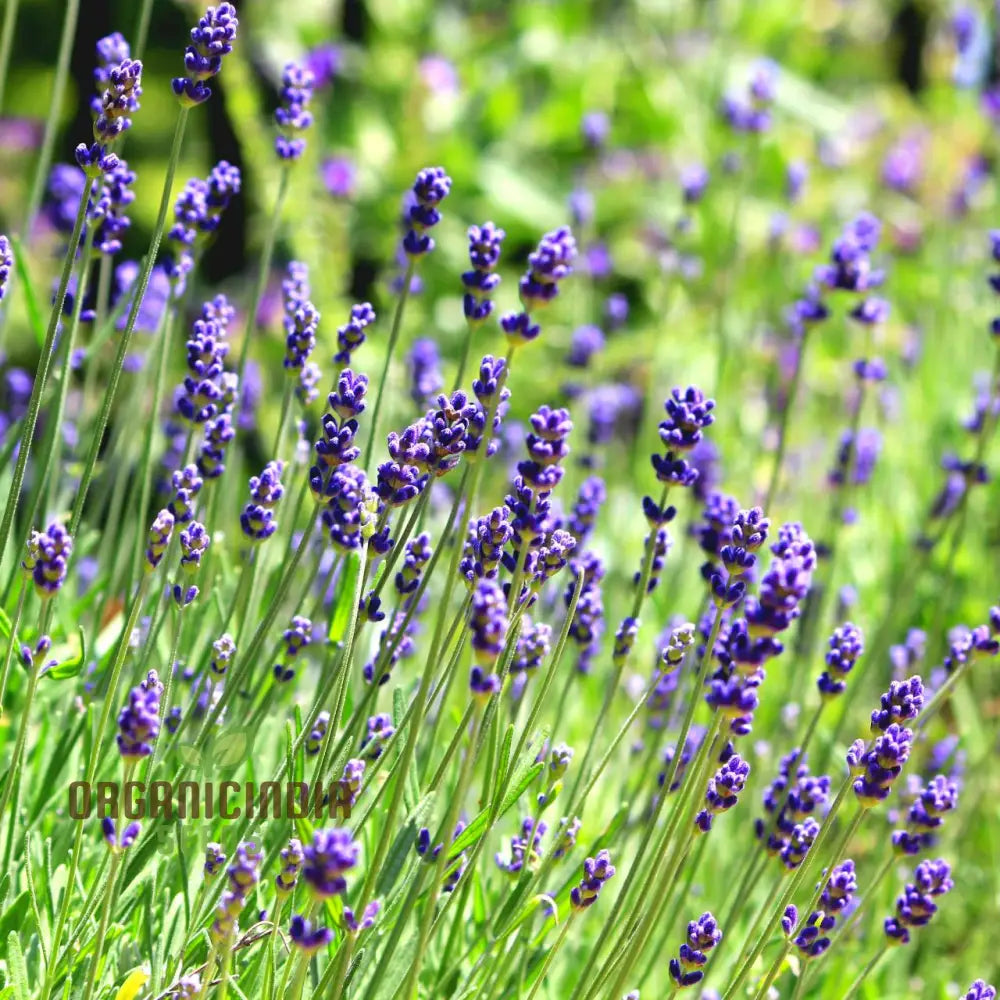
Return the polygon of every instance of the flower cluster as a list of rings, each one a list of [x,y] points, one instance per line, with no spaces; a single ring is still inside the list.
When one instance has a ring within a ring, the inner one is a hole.
[[[830,779],[827,775],[817,776],[810,775],[806,761],[806,756],[798,747],[781,759],[778,774],[765,791],[763,798],[764,816],[755,820],[755,835],[770,856],[783,856],[799,826],[817,815],[822,815],[829,799]]]
[[[950,865],[942,859],[922,861],[916,868],[913,883],[907,884],[903,893],[897,898],[895,915],[885,919],[884,926],[887,943],[894,945],[904,945],[910,942],[910,929],[927,925],[938,908],[934,900],[954,888]]]
[[[357,865],[360,847],[345,828],[315,830],[311,843],[304,847],[303,877],[315,898],[320,899],[341,895],[346,891],[345,873]]]
[[[471,226],[468,230],[470,269],[462,274],[462,282],[465,288],[463,304],[465,316],[470,325],[474,326],[482,323],[491,315],[494,305],[491,297],[502,280],[496,270],[500,257],[502,243],[506,235],[504,230],[487,221],[482,226]]]
[[[288,62],[283,71],[279,106],[275,112],[275,120],[279,133],[275,141],[276,153],[282,161],[293,161],[299,159],[305,150],[305,141],[300,134],[310,128],[313,122],[313,115],[308,109],[315,83],[315,77],[311,69]]]
[[[583,875],[580,883],[572,889],[570,898],[572,907],[577,910],[585,909],[593,905],[597,900],[603,885],[615,875],[616,870],[611,861],[610,851],[603,849],[594,857],[587,857],[584,862]]]
[[[721,942],[723,934],[711,912],[706,912],[696,920],[689,922],[685,942],[680,948],[678,957],[671,959],[668,967],[671,980],[678,989],[688,988],[701,982],[704,976],[704,967],[707,963],[708,958],[707,954]]]
[[[119,753],[125,762],[136,761],[153,753],[153,743],[159,734],[160,722],[160,700],[163,690],[163,685],[155,670],[150,670],[146,678],[130,692],[128,702],[118,716],[119,732],[117,738]]]
[[[434,247],[434,240],[428,233],[440,222],[441,216],[438,207],[450,192],[452,181],[442,167],[427,167],[418,173],[405,207],[405,223],[407,227],[402,246],[407,256],[414,260],[432,251]]]
[[[541,842],[548,828],[544,821],[527,816],[522,822],[520,834],[510,838],[510,857],[506,860],[499,851],[494,858],[496,865],[510,875],[517,876],[526,868],[530,871],[535,870],[541,857]]]
[[[262,854],[254,842],[243,842],[238,847],[233,862],[227,870],[227,886],[214,912],[214,919],[209,931],[212,940],[218,944],[232,939],[237,931],[237,921],[245,906],[249,895],[260,880],[260,868],[262,861]]]
[[[172,80],[173,91],[183,107],[192,107],[209,100],[212,92],[206,81],[217,75],[221,71],[223,57],[231,53],[238,29],[238,20],[235,7],[231,3],[223,2],[217,7],[208,7],[205,14],[191,32],[191,44],[186,48],[184,60],[186,75]]]
[[[21,563],[22,569],[30,576],[36,592],[43,601],[54,596],[62,587],[66,578],[68,562],[73,550],[73,540],[66,528],[58,522],[52,521],[44,531],[33,530],[28,539],[25,556]]]
[[[550,303],[558,294],[560,282],[570,275],[577,253],[576,243],[569,227],[561,227],[544,235],[535,250],[528,258],[528,270],[519,282],[519,295],[523,308],[521,312],[506,313],[500,320],[501,327],[511,348],[519,347],[536,339],[540,333],[539,325],[532,322],[531,315],[534,310]]]
[[[818,909],[812,912],[802,926],[798,928],[793,943],[804,959],[815,958],[823,954],[831,944],[830,932],[835,928],[838,919],[851,904],[857,891],[857,883],[854,862],[848,859],[834,867],[827,878],[818,903]],[[786,921],[793,926],[797,924],[797,915],[794,906],[790,906],[786,912]]]
[[[833,699],[843,693],[846,688],[846,679],[864,650],[863,634],[858,627],[849,622],[836,628],[829,639],[826,657],[826,668],[817,680],[817,686],[823,700]]]
[[[743,789],[750,772],[750,765],[737,754],[733,754],[709,781],[705,797],[705,808],[699,811],[694,821],[698,832],[706,833],[711,830],[714,816],[731,808],[737,803],[738,796]]]
[[[727,96],[722,100],[721,111],[729,126],[738,132],[761,133],[768,131],[771,126],[771,107],[775,101],[777,77],[777,66],[768,60],[761,60],[754,65],[747,85],[745,97]]]
[[[943,775],[938,775],[922,788],[908,811],[905,828],[894,831],[892,835],[893,848],[897,854],[913,856],[934,846],[937,832],[943,824],[945,815],[957,808],[959,788],[957,782]]]
[[[280,479],[284,466],[280,460],[267,463],[259,476],[251,476],[249,482],[250,502],[245,505],[240,516],[240,526],[245,537],[252,542],[261,542],[272,536],[277,528],[277,523],[274,519],[274,509],[284,494],[284,488]]]
[[[238,376],[224,369],[224,362],[229,352],[228,325],[232,315],[228,302],[224,301],[222,309],[216,301],[204,303],[200,316],[193,322],[186,348],[187,373],[175,396],[175,409],[184,421],[195,425],[205,425],[232,411],[238,396]],[[209,430],[206,425],[205,434],[207,439]]]
[[[888,725],[874,740],[869,748],[862,740],[858,740],[849,748],[846,759],[851,772],[856,777],[852,788],[862,808],[871,808],[887,798],[895,781],[909,757],[912,747],[913,731],[894,722]]]

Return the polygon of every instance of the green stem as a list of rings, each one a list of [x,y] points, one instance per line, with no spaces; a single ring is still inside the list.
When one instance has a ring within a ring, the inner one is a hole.
[[[24,705],[21,712],[20,722],[14,748],[11,764],[4,787],[3,795],[0,799],[0,821],[4,817],[6,810],[12,799],[13,790],[19,778],[32,705],[40,676],[42,658],[38,658],[38,662],[33,663],[30,671],[27,691]],[[13,809],[17,811],[17,803],[15,798]],[[51,952],[56,953],[54,947]],[[43,628],[39,630],[44,631],[44,619]]]
[[[283,207],[289,185],[290,169],[282,168],[278,191],[270,221],[266,233],[257,280],[247,316],[246,332],[241,347],[237,372],[241,386],[244,381],[245,371],[250,343],[257,329],[257,316],[268,280]],[[235,426],[238,415],[234,415],[233,421]]]
[[[3,706],[15,649],[17,648],[17,635],[29,586],[26,578],[24,576],[19,594],[6,651],[2,673],[0,677],[0,719],[3,715]]]
[[[781,970],[786,957],[793,946],[794,939],[803,931],[811,915],[816,909],[827,882],[827,878],[822,878],[816,888],[808,906],[803,910],[799,925],[788,937],[757,992],[754,1000],[762,1000],[767,996],[769,988]],[[850,840],[857,830],[866,812],[864,808],[859,808],[850,824],[846,827],[843,835],[832,854],[833,863],[838,863]],[[810,862],[818,853],[811,848],[796,876],[804,869],[811,866]],[[822,847],[821,835],[813,846]]]
[[[104,944],[110,917],[111,907],[116,894],[115,890],[118,873],[122,858],[122,851],[115,850],[112,857],[111,866],[106,886],[99,927],[93,956],[90,965],[86,987],[83,996],[83,1000],[91,1000],[97,978],[98,968],[105,957],[104,950]]]
[[[2,565],[19,501],[27,463],[53,355],[54,342],[87,211],[88,199],[85,192],[80,202],[65,258],[34,380],[20,439],[18,452],[8,498],[0,527],[0,567]]]
[[[375,441],[378,437],[379,421],[390,365],[400,332],[402,318],[416,267],[416,258],[410,257],[403,278],[403,283],[395,308],[383,365],[374,399],[374,404],[370,424],[370,432],[364,455],[363,468],[369,468]]]
[[[884,943],[881,947],[867,964],[844,996],[844,1000],[851,1000],[865,980],[875,968],[887,952],[889,946]]]
[[[133,53],[133,58],[141,59],[145,51],[147,43],[153,3],[153,0],[142,0],[142,4],[136,30],[134,44],[132,49]]]
[[[807,336],[803,335],[800,339],[793,372],[788,388],[788,393],[783,405],[779,427],[779,435],[769,484],[763,506],[764,512],[771,513],[779,484],[786,450],[789,421],[798,393],[804,367],[804,356]]]
[[[50,103],[38,161],[34,173],[25,216],[20,230],[26,247],[30,241],[34,224],[49,176],[55,141],[58,129],[62,102],[69,76],[71,55],[77,28],[80,0],[67,0]],[[71,259],[75,251],[75,244],[67,251]]]
[[[101,756],[103,735],[116,700],[117,687],[129,647],[130,638],[146,596],[151,574],[147,574],[141,582],[127,619],[120,634],[114,658],[110,670],[110,681],[105,695],[98,727],[95,735],[85,778],[88,785],[93,783]],[[77,823],[76,831],[63,898],[52,939],[51,954],[57,955],[76,885],[76,877],[81,855],[85,820],[81,819]],[[54,980],[55,968],[54,962],[47,973],[40,1000],[48,1000]]]
[[[158,424],[164,392],[172,338],[177,312],[177,305],[174,301],[165,312],[156,341],[158,360],[151,409],[145,431],[144,444],[141,455],[138,475],[140,486],[139,505],[140,527],[147,516],[152,488],[151,478],[153,443]],[[130,584],[138,578],[146,542],[146,533],[140,530],[133,553],[129,579]]]
[[[547,954],[540,971],[526,999],[533,1000],[546,976],[553,959],[563,943],[578,912],[574,910],[564,924],[555,942]]]
[[[19,4],[19,0],[7,0],[2,30],[0,37],[0,110],[2,110],[10,61],[10,57]]]
[[[131,340],[136,320],[149,283],[150,277],[163,235],[167,214],[170,206],[173,181],[179,160],[189,112],[189,108],[182,108],[179,112],[162,192],[160,206],[151,241],[139,275],[125,328],[119,340],[117,351],[108,380],[101,410],[96,427],[92,432],[91,446],[86,461],[71,516],[71,534],[75,534],[80,523],[86,498],[94,473],[103,436],[109,420],[124,362]]]
[[[294,380],[286,374],[279,421],[271,454],[277,458],[280,454],[280,448],[289,417],[294,390]]]

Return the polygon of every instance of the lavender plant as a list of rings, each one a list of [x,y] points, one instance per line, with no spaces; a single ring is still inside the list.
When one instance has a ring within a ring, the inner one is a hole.
[[[373,8],[344,10],[344,39],[309,49],[320,25],[224,2],[201,11],[187,41],[151,0],[91,50],[69,142],[58,133],[72,51],[84,51],[77,0],[64,4],[48,124],[31,128],[37,90],[22,37],[32,3],[8,2],[0,29],[0,137],[14,168],[0,188],[0,651],[0,992],[17,1000],[348,1000],[701,997],[803,1000],[903,995],[994,999],[992,823],[1000,619],[993,482],[1000,374],[991,144],[1000,100],[987,68],[991,29],[974,9],[930,21],[919,129],[864,108],[881,32],[915,43],[867,0],[806,20],[780,2],[762,18],[738,6],[648,5],[454,10],[417,0],[402,24]]]

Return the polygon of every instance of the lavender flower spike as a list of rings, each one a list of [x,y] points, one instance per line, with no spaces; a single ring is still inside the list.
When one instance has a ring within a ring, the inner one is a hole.
[[[212,92],[205,81],[217,75],[221,69],[223,57],[231,52],[237,35],[238,21],[236,9],[231,3],[223,2],[217,7],[208,7],[205,14],[191,32],[191,44],[186,48],[184,60],[186,76],[173,79],[172,86],[175,95],[183,107],[192,107],[209,100]]]
[[[276,153],[281,160],[291,162],[300,159],[305,149],[305,140],[299,136],[313,125],[313,115],[308,109],[315,83],[314,73],[307,67],[290,63],[285,66],[282,78],[281,102],[275,113],[275,120],[280,133],[275,142]]]
[[[14,260],[9,239],[6,235],[0,234],[0,301],[2,301],[6,293],[11,271],[14,264]]]

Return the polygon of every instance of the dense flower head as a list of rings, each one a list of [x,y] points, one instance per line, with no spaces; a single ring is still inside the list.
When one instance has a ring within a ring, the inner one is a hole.
[[[328,928],[316,925],[300,914],[294,914],[289,927],[289,936],[293,946],[300,951],[306,954],[312,954],[327,946],[333,939],[333,932]]]
[[[102,68],[105,87],[100,98],[100,105],[95,117],[93,133],[95,142],[101,144],[111,143],[131,127],[130,114],[139,109],[138,98],[142,95],[141,80],[143,67],[141,62],[125,56],[117,65]]]
[[[130,170],[126,161],[119,159],[115,166],[103,173],[89,201],[87,217],[87,224],[94,227],[93,253],[114,256],[122,249],[122,237],[132,224],[125,210],[136,199],[132,187],[136,178],[135,172]]]
[[[337,467],[332,474],[325,495],[327,502],[321,516],[323,524],[328,530],[331,543],[341,552],[358,550],[372,538],[375,531],[378,506],[378,498],[361,468],[348,464]]]
[[[864,650],[863,634],[859,628],[848,621],[834,630],[829,640],[826,656],[826,668],[816,682],[822,698],[834,698],[846,689],[846,679]]]
[[[816,564],[816,551],[811,541],[798,524],[782,525],[777,542],[771,547],[775,556],[761,581],[757,600],[747,599],[746,617],[752,637],[774,636],[786,630],[801,613],[800,606],[808,594]]]
[[[304,854],[301,842],[296,838],[291,838],[286,847],[281,850],[280,855],[281,869],[275,879],[275,886],[277,895],[288,894],[294,891],[298,880],[298,876],[304,860]]]
[[[308,756],[316,756],[322,747],[323,742],[326,736],[330,719],[329,713],[325,712],[320,712],[305,742],[305,751]]]
[[[510,875],[519,875],[525,868],[534,872],[540,859],[542,838],[547,831],[547,823],[528,816],[523,819],[520,833],[510,838],[510,857],[506,860],[500,852],[495,854],[494,859],[497,866]]]
[[[579,910],[592,906],[597,900],[603,885],[615,875],[615,868],[611,862],[610,852],[606,849],[602,849],[593,857],[585,858],[583,876],[579,885],[575,886],[571,892],[571,903],[574,909]]]
[[[427,167],[418,173],[406,203],[404,224],[406,228],[402,246],[407,256],[413,260],[432,251],[435,244],[428,232],[440,222],[441,216],[438,207],[450,192],[452,182],[443,167]]]
[[[219,872],[226,861],[227,857],[219,843],[212,842],[206,845],[204,865],[203,868],[206,879],[212,878]]]
[[[907,884],[903,893],[897,898],[895,915],[885,920],[884,929],[889,944],[904,945],[910,942],[910,929],[927,925],[938,909],[935,898],[950,891],[954,885],[949,864],[942,859],[922,861],[915,870],[913,883]]]
[[[756,838],[762,841],[768,853],[774,855],[779,853],[787,841],[797,823],[812,815],[821,814],[829,799],[830,781],[828,776],[810,776],[805,756],[800,748],[795,748],[780,761],[778,775],[765,790],[763,801],[766,816],[756,820],[754,825]]]
[[[934,845],[937,832],[944,822],[944,816],[958,807],[959,786],[956,781],[940,773],[923,787],[911,805],[906,818],[906,827],[893,832],[892,845],[897,854],[911,856],[921,853]]]
[[[496,508],[490,513],[470,522],[462,560],[459,569],[468,587],[472,587],[481,579],[496,579],[505,547],[513,536],[509,510],[502,506]]]
[[[305,148],[305,142],[299,134],[310,128],[313,122],[313,115],[308,109],[315,83],[315,76],[310,68],[292,63],[287,63],[283,71],[279,105],[274,114],[279,133],[275,141],[275,147],[278,157],[285,161],[293,161],[300,158]]]
[[[228,446],[235,437],[235,430],[229,413],[223,413],[205,423],[203,436],[196,462],[199,472],[207,479],[219,478],[225,470],[225,457]]]
[[[858,740],[848,751],[847,761],[852,773],[858,772],[853,785],[854,792],[863,808],[871,808],[888,797],[892,784],[899,775],[911,752],[913,735],[910,729],[891,723],[873,742],[869,750]]]
[[[202,556],[208,551],[211,540],[209,534],[203,525],[197,521],[193,521],[180,532],[181,556],[181,568],[188,573],[194,573],[200,568]]]
[[[482,226],[471,226],[468,230],[470,269],[462,274],[462,282],[465,288],[463,303],[464,313],[468,322],[475,325],[483,322],[491,315],[494,305],[491,297],[500,283],[500,277],[496,270],[500,257],[502,244],[506,235],[504,230],[486,221]]]
[[[191,44],[186,48],[184,59],[186,75],[172,80],[173,91],[183,107],[191,107],[207,101],[212,93],[205,81],[217,75],[221,69],[223,57],[230,53],[237,35],[238,21],[235,7],[230,3],[224,2],[215,7],[208,7],[205,14],[191,32]]]
[[[870,482],[878,461],[882,448],[882,435],[876,428],[862,427],[855,432],[849,429],[844,431],[841,436],[833,468],[829,471],[828,480],[832,486],[842,486],[849,480],[851,486],[862,486]]]
[[[729,95],[723,98],[721,105],[722,113],[727,122],[735,131],[752,133],[763,133],[769,130],[771,123],[771,106],[775,99],[778,69],[776,65],[769,60],[763,59],[757,61],[752,68],[744,96]]]
[[[381,903],[377,900],[371,900],[366,906],[359,920],[351,908],[345,906],[343,912],[344,925],[350,933],[357,934],[374,926],[378,915],[381,910]],[[442,891],[450,891],[446,889]]]
[[[214,912],[214,919],[209,931],[210,936],[216,944],[232,939],[237,930],[237,920],[245,906],[249,895],[260,881],[260,870],[262,855],[256,844],[250,841],[239,844],[232,863],[227,870],[227,886]]]
[[[357,865],[360,847],[353,839],[349,830],[341,828],[315,830],[311,842],[304,847],[303,877],[315,897],[326,898],[343,894],[346,889],[345,873]]]
[[[41,599],[45,600],[54,596],[62,587],[66,579],[68,562],[73,550],[73,540],[67,529],[60,522],[52,521],[44,531],[32,530],[26,546],[26,552],[21,564],[22,568],[31,578],[36,592]]]
[[[783,845],[779,853],[780,860],[784,867],[790,871],[797,869],[803,862],[820,831],[819,823],[813,817],[808,817],[802,822],[795,824],[787,840]]]
[[[173,515],[176,524],[185,524],[191,521],[194,515],[194,502],[204,484],[196,464],[190,464],[173,471],[171,478],[172,497],[167,506],[167,510]]]
[[[803,958],[815,958],[823,954],[831,944],[830,933],[836,925],[838,916],[850,906],[857,891],[857,880],[853,861],[848,859],[833,868],[825,883],[819,902],[819,908],[813,911],[795,937],[793,942]],[[787,935],[797,924],[796,914],[788,914],[790,926],[786,930]]]
[[[714,816],[731,808],[736,804],[739,794],[743,789],[750,772],[750,765],[737,754],[733,754],[709,781],[705,797],[705,807],[695,816],[695,825],[700,832],[707,833],[711,829]]]
[[[816,282],[824,288],[859,293],[865,293],[880,286],[884,280],[884,272],[872,267],[869,255],[876,247],[881,233],[881,222],[870,213],[863,213],[845,227],[840,237],[834,242],[831,253],[831,263],[817,268],[814,275]]]
[[[473,592],[469,613],[469,625],[472,636],[471,642],[477,664],[485,668],[493,666],[501,653],[508,626],[507,609],[507,600],[500,585],[494,579],[483,578],[477,584]]]
[[[891,681],[888,690],[880,697],[880,708],[871,713],[871,728],[873,733],[887,731],[891,725],[911,721],[919,715],[924,703],[924,691],[922,681],[918,674],[903,681]]]
[[[685,943],[680,948],[678,957],[671,959],[668,968],[671,979],[678,989],[692,987],[704,978],[704,967],[707,962],[707,954],[721,942],[723,936],[716,920],[710,912],[706,912],[702,916],[688,924]]]
[[[597,516],[607,497],[607,492],[603,479],[598,476],[590,476],[582,482],[566,528],[576,537],[579,546],[582,547],[592,533]]]
[[[127,703],[118,716],[119,731],[117,741],[120,755],[126,761],[137,760],[150,755],[160,727],[160,698],[164,687],[155,670],[151,670],[145,679],[131,690]]]
[[[519,292],[522,304],[527,311],[549,303],[558,295],[559,283],[572,273],[572,266],[577,254],[576,242],[570,229],[564,226],[545,234],[534,251],[528,257],[528,270],[519,283]]]
[[[391,716],[385,713],[380,713],[367,719],[366,732],[360,745],[365,757],[371,760],[376,760],[382,755],[385,745],[395,734],[395,729]]]
[[[210,659],[210,669],[213,674],[219,677],[224,676],[236,652],[236,642],[230,634],[225,633],[212,643],[212,655]]]
[[[993,986],[988,984],[983,980],[977,978],[972,984],[967,992],[963,995],[962,1000],[996,1000],[997,992]]]
[[[333,359],[335,365],[349,365],[352,353],[365,342],[365,329],[376,320],[376,315],[370,303],[364,302],[352,306],[347,323],[338,328],[338,350]]]
[[[515,652],[510,665],[510,673],[515,676],[536,670],[551,651],[552,629],[550,625],[540,621],[536,622],[526,616],[522,620],[522,624]]]

